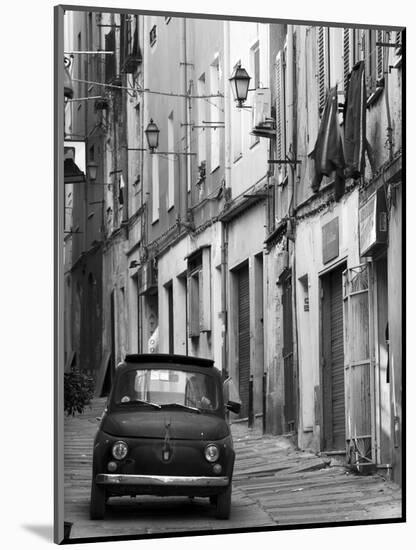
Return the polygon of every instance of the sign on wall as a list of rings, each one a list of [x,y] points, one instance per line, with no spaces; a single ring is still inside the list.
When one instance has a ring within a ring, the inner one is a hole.
[[[325,264],[339,256],[339,219],[340,218],[336,217],[322,227],[322,251],[323,263]]]

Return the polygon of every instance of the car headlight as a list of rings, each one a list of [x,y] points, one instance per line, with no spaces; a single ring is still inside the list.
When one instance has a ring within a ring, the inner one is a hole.
[[[210,444],[206,446],[205,451],[205,457],[208,462],[214,462],[218,460],[219,456],[219,450],[217,445],[215,444]]]
[[[114,458],[118,460],[121,460],[125,458],[128,452],[128,448],[127,444],[123,441],[118,441],[113,445],[112,449],[112,453]]]

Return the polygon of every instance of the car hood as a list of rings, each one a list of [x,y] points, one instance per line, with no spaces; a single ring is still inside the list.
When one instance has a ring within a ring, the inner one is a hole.
[[[219,440],[229,435],[229,427],[224,418],[210,414],[199,414],[192,412],[163,409],[154,411],[141,411],[115,412],[107,413],[103,419],[100,429],[111,435],[119,437],[165,438],[168,429],[170,439],[205,440]]]

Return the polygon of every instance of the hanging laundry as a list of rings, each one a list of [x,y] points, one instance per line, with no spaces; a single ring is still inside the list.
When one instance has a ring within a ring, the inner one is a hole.
[[[310,155],[315,160],[315,175],[312,184],[312,188],[314,192],[318,192],[323,176],[329,176],[335,171],[335,197],[337,201],[343,195],[345,187],[345,180],[344,171],[345,163],[338,119],[338,100],[337,85],[329,90],[320,126],[316,143],[314,149]]]
[[[356,179],[364,174],[365,162],[366,140],[366,89],[364,69],[364,61],[360,61],[353,66],[349,82],[344,109],[344,147],[346,168],[345,173],[346,177]]]

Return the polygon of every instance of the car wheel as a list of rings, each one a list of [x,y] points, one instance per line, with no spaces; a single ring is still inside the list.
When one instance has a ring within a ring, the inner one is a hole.
[[[91,487],[90,508],[90,519],[96,520],[104,518],[106,502],[106,492],[104,488],[100,486],[93,482]]]
[[[229,519],[230,515],[231,507],[231,499],[232,487],[230,483],[225,492],[221,493],[216,496],[216,511],[215,515],[217,519]]]

